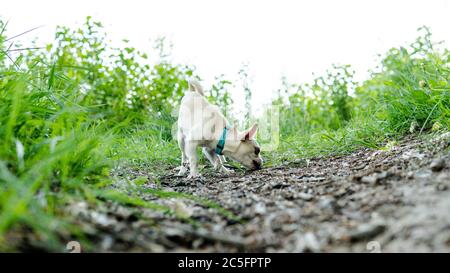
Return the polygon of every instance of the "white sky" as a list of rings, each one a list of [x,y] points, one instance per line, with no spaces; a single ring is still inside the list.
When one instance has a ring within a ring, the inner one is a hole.
[[[271,98],[273,93],[280,85],[280,78],[284,75],[292,82],[305,82],[312,78],[311,73],[321,74],[334,63],[352,65],[357,72],[357,79],[364,79],[368,70],[376,65],[377,55],[392,47],[403,45],[414,40],[417,35],[416,29],[423,25],[430,26],[436,40],[450,41],[450,0],[317,0],[311,1],[265,0],[179,0],[126,0],[59,0],[4,0],[1,6],[0,17],[4,20],[9,20],[9,36],[40,25],[45,25],[28,36],[38,36],[43,43],[52,41],[56,25],[80,25],[88,14],[103,22],[112,39],[128,38],[132,45],[142,50],[150,50],[150,40],[162,35],[166,36],[174,43],[173,56],[175,61],[195,65],[207,87],[218,74],[224,74],[233,80],[244,62],[248,62],[253,81],[255,109]],[[235,91],[235,100],[240,101],[241,92],[238,87]]]

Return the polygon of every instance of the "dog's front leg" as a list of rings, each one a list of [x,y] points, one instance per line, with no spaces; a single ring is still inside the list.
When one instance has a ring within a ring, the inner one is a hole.
[[[188,179],[191,178],[199,177],[200,176],[198,170],[198,158],[196,148],[197,150],[197,143],[189,142],[187,142],[185,148],[186,155],[189,161],[190,171],[190,173],[188,177],[187,176]]]
[[[213,149],[211,149],[203,148],[203,153],[213,166],[215,170],[218,170],[224,173],[230,173],[230,170],[229,170],[223,166],[223,163],[222,156],[217,155]]]
[[[218,166],[218,170],[219,168],[221,172],[228,174],[232,172],[232,171],[228,169],[223,165],[225,161],[225,157],[222,155],[220,156],[215,156],[217,157],[216,161],[218,162],[217,164]]]
[[[216,168],[215,155],[214,150],[206,148],[205,146],[204,148],[203,146],[202,151],[204,155],[208,160],[214,168]]]

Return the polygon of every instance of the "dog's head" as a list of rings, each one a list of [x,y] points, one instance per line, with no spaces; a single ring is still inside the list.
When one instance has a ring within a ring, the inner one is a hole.
[[[257,131],[258,125],[254,124],[251,128],[243,132],[239,133],[235,126],[233,129],[233,139],[230,144],[233,146],[233,152],[229,153],[228,156],[237,161],[243,165],[247,168],[253,170],[261,169],[263,160],[260,154],[260,147],[254,139]]]

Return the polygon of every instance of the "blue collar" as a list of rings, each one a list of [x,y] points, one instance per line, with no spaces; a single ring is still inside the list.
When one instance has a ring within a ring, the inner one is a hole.
[[[220,139],[219,140],[216,146],[215,153],[218,155],[222,155],[222,154],[225,144],[226,137],[228,129],[226,125],[223,130],[223,132]]]

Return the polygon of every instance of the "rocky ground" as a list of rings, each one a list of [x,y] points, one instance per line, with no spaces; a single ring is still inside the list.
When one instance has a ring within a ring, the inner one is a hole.
[[[175,211],[178,217],[149,209],[126,207],[111,203],[98,210],[90,211],[85,203],[74,204],[69,211],[78,218],[84,230],[91,231],[95,251],[172,252],[198,251],[203,252],[422,252],[450,252],[450,156],[448,151],[449,135],[445,134],[427,140],[415,137],[408,137],[384,150],[361,149],[345,156],[300,160],[254,172],[243,173],[237,172],[231,175],[206,174],[203,179],[192,181],[177,177],[175,168],[169,174],[156,180],[150,180],[140,187],[186,193],[212,200],[236,216],[231,216],[216,208],[185,198],[168,198],[162,199],[150,194],[142,194],[142,199],[169,206]],[[117,171],[117,176],[127,175],[127,170]],[[137,172],[135,176],[147,176],[145,172]],[[188,216],[192,220],[182,220]]]

